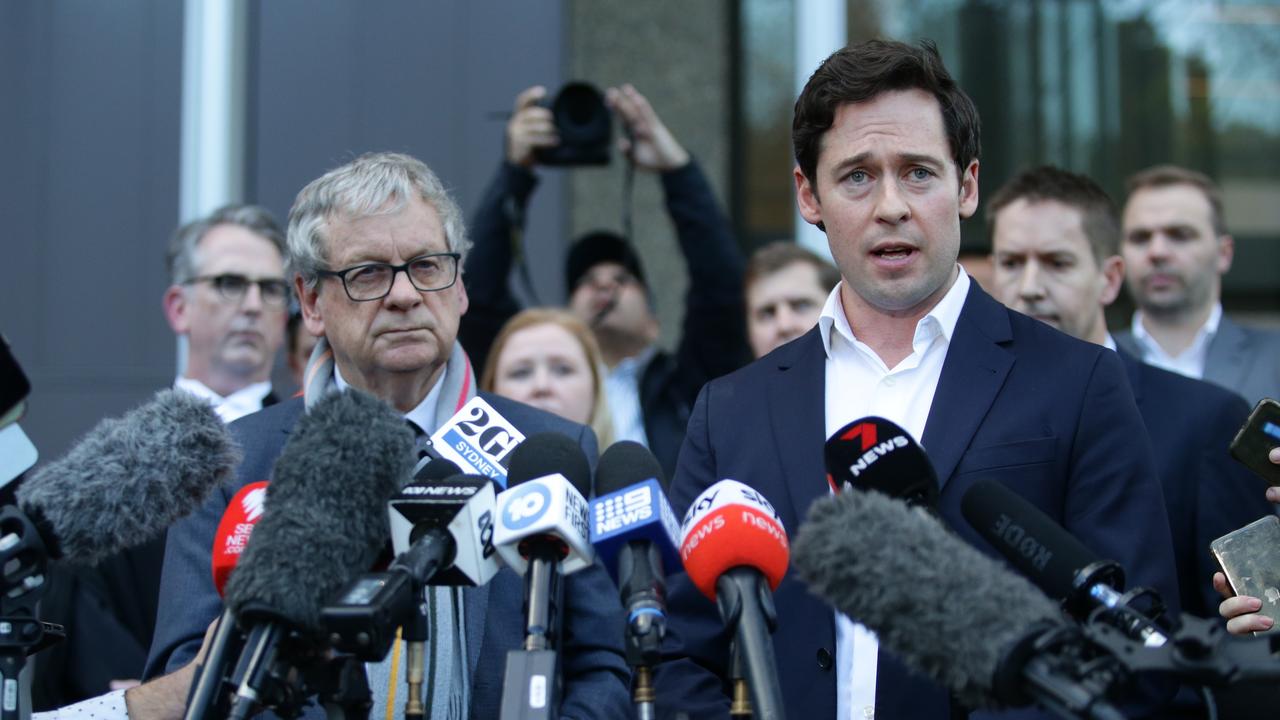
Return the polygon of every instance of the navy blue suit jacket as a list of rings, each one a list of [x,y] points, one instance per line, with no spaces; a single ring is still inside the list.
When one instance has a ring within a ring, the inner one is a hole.
[[[304,407],[300,397],[243,418],[229,426],[245,454],[234,483],[219,488],[202,508],[173,526],[168,533],[156,629],[145,676],[150,677],[177,669],[193,659],[207,627],[223,609],[211,575],[212,543],[217,526],[230,500],[243,485],[270,478],[273,465]],[[625,716],[631,711],[628,690],[629,674],[622,652],[624,621],[617,590],[601,565],[597,565],[564,578],[563,644],[559,653],[564,676],[561,715],[574,718],[612,718]],[[470,716],[476,718],[498,717],[507,650],[519,648],[524,638],[523,581],[514,571],[504,568],[488,585],[464,590],[466,644],[472,688]],[[483,398],[526,435],[546,431],[560,432],[577,440],[593,464],[597,454],[596,439],[589,428],[504,398],[482,393]],[[313,708],[307,716],[321,718],[324,714]]]
[[[1121,350],[1121,358],[1155,453],[1157,476],[1161,479],[1174,542],[1173,547],[1181,593],[1182,610],[1203,617],[1215,618],[1221,598],[1212,586],[1211,577],[1218,567],[1209,549],[1211,541],[1274,511],[1263,495],[1265,484],[1228,454],[1229,443],[1248,417],[1250,407],[1241,396],[1211,383],[1192,379],[1145,364]]]
[[[1118,356],[1105,348],[1075,340],[1039,322],[1004,308],[973,283],[951,340],[922,440],[939,478],[941,516],[966,541],[995,556],[960,515],[960,499],[977,480],[992,479],[1004,483],[1052,516],[1100,556],[1120,561],[1129,573],[1130,583],[1154,587],[1173,605],[1178,597],[1168,524],[1150,447]],[[825,352],[817,329],[739,371],[705,386],[696,403],[671,490],[672,507],[682,513],[699,493],[720,479],[731,478],[753,486],[772,502],[790,533],[795,531],[813,501],[828,494],[822,451],[825,440]],[[671,581],[669,657],[657,674],[660,716],[723,717],[728,713],[723,681],[728,642],[716,610],[681,574]],[[773,641],[785,704],[792,718],[833,718],[836,710],[834,612],[789,571],[774,595],[779,619]],[[877,677],[877,716],[887,718],[949,718],[949,695],[942,687],[909,673],[893,656],[882,650]],[[1026,709],[1019,717],[1045,717]]]

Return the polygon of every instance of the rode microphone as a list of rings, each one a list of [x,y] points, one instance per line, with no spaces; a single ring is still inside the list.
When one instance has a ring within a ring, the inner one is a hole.
[[[508,488],[498,495],[498,518],[494,541],[505,562],[525,577],[526,634],[523,650],[512,650],[507,655],[500,715],[503,720],[557,717],[561,679],[556,647],[558,634],[556,612],[562,593],[560,577],[593,565],[595,552],[589,542],[588,507],[584,496],[590,493],[590,465],[575,440],[556,433],[539,433],[528,438],[512,452]]]
[[[1065,608],[1075,619],[1084,620],[1096,609],[1107,622],[1122,630],[1127,636],[1150,647],[1158,647],[1167,643],[1167,636],[1152,621],[1164,612],[1164,603],[1154,591],[1140,588],[1124,594],[1124,570],[1114,561],[1103,561],[1042,511],[1014,492],[993,480],[982,480],[967,489],[961,503],[962,515],[979,535],[996,549],[1010,563],[1050,597],[1062,601]]]
[[[622,603],[627,613],[626,642],[627,662],[634,669],[633,699],[640,708],[642,717],[651,717],[654,698],[651,670],[661,659],[661,646],[666,627],[666,574],[681,565],[677,548],[679,526],[663,491],[666,483],[660,463],[648,449],[634,441],[619,441],[610,446],[599,459],[595,484],[597,496],[591,501],[591,541],[599,557],[619,587]]]
[[[1094,657],[1094,647],[1085,641],[1078,626],[1067,624],[1056,605],[1025,580],[959,539],[926,511],[876,493],[853,490],[814,502],[795,539],[795,570],[815,594],[878,634],[879,644],[911,668],[951,691],[960,702],[971,708],[1017,707],[1037,702],[1062,717],[1123,719],[1105,697],[1122,675],[1113,657]]]
[[[234,569],[249,541],[255,526],[263,514],[268,485],[268,481],[259,481],[243,486],[228,504],[215,533],[212,549],[212,559],[211,566],[214,584],[219,596],[225,596],[224,588],[231,573]]]
[[[938,507],[939,491],[936,472],[920,444],[905,430],[894,422],[878,417],[867,417],[852,422],[833,433],[824,446],[824,457],[829,485],[835,494],[849,487],[880,492],[886,495],[934,510]]]
[[[476,395],[470,400],[432,435],[429,453],[454,463],[466,474],[489,477],[503,489],[508,487],[508,469],[512,452],[526,437],[482,398]],[[416,470],[422,470],[421,463]]]
[[[744,664],[755,717],[768,719],[785,717],[771,637],[777,621],[772,596],[786,572],[789,559],[789,545],[785,530],[773,506],[753,488],[733,480],[721,480],[703,491],[688,510],[682,524],[681,556],[685,570],[693,584],[706,596],[716,602],[725,625],[734,631],[734,677],[739,680],[738,664]]]

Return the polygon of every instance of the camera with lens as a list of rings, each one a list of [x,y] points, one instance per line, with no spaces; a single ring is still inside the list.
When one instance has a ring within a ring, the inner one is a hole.
[[[583,82],[569,82],[561,88],[550,105],[554,122],[560,141],[556,147],[542,148],[535,151],[537,163],[553,166],[603,165],[609,164],[609,147],[612,136],[612,125],[611,114],[605,103],[603,94],[593,85]]]

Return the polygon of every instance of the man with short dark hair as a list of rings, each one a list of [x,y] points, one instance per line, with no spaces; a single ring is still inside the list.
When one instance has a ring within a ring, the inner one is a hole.
[[[1105,192],[1088,178],[1049,166],[1023,172],[996,192],[986,210],[994,261],[993,295],[1007,305],[1082,340],[1117,349],[1105,323],[1104,308],[1118,296],[1124,275],[1118,211]],[[1162,448],[1155,456],[1171,527],[1183,610],[1204,618],[1214,615],[1220,599],[1210,580],[1218,565],[1208,549],[1212,540],[1271,513],[1254,476],[1226,452],[1231,439],[1250,413],[1244,399],[1220,387],[1150,366],[1119,350],[1149,437]]]
[[[749,257],[743,281],[746,304],[747,336],[755,359],[802,335],[816,324],[826,297],[840,280],[839,270],[810,250],[788,241],[776,241],[760,247]]]
[[[793,128],[797,204],[804,219],[824,229],[843,280],[829,296],[815,330],[737,372],[707,384],[697,399],[671,492],[673,506],[682,511],[711,484],[728,477],[752,486],[771,502],[788,532],[795,532],[813,502],[830,494],[823,458],[824,439],[865,415],[886,417],[922,441],[940,482],[938,515],[966,542],[995,554],[960,515],[960,501],[977,480],[997,480],[1041,509],[1098,554],[1121,562],[1133,584],[1154,587],[1175,606],[1177,597],[1167,517],[1150,509],[1163,503],[1148,443],[1119,359],[1106,349],[1078,341],[999,305],[959,270],[960,222],[978,206],[979,126],[976,108],[947,72],[934,45],[873,41],[838,50],[818,67],[797,100]],[[790,572],[774,592],[778,629],[772,637],[783,702],[791,716],[809,718],[952,718],[954,711],[947,690],[907,671],[898,659],[880,651],[876,635],[827,606]],[[693,587],[686,576],[676,576],[670,591],[669,661],[659,667],[657,697],[670,715],[683,711],[697,718],[725,717],[728,710],[728,641],[716,606]],[[1028,709],[1009,716],[1044,717]]]
[[[1137,306],[1130,329],[1115,335],[1117,344],[1150,364],[1226,387],[1243,396],[1251,404],[1264,397],[1280,396],[1280,332],[1241,326],[1223,314],[1221,302],[1222,277],[1229,271],[1234,257],[1234,240],[1227,229],[1220,189],[1207,175],[1172,165],[1161,165],[1139,172],[1128,180],[1129,196],[1123,211],[1123,245],[1127,286]]]

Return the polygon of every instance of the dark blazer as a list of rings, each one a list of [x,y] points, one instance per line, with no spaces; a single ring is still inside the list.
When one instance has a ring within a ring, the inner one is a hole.
[[[1228,445],[1249,414],[1249,407],[1240,396],[1213,384],[1188,378],[1141,362],[1122,350],[1120,355],[1155,453],[1157,475],[1162,483],[1174,542],[1173,549],[1181,592],[1182,610],[1199,616],[1216,618],[1221,598],[1212,586],[1211,577],[1218,567],[1209,550],[1211,541],[1274,511],[1264,496],[1265,484],[1228,454]]]
[[[960,499],[977,480],[992,479],[1004,483],[1053,517],[1099,555],[1124,564],[1133,585],[1153,586],[1175,606],[1177,594],[1169,528],[1147,438],[1117,355],[1105,348],[1075,340],[1039,322],[1004,308],[973,282],[951,340],[922,440],[939,478],[941,517],[966,541],[995,556],[960,515]],[[772,502],[789,532],[795,531],[813,501],[828,494],[822,451],[825,438],[825,352],[817,328],[745,368],[706,386],[697,400],[671,490],[672,507],[682,513],[701,491],[722,478],[732,478],[753,486]],[[728,705],[722,681],[728,643],[716,610],[681,574],[671,581],[670,659],[656,674],[662,717],[683,711],[696,718],[725,717]],[[789,571],[774,596],[779,620],[773,640],[784,701],[791,717],[833,718],[836,710],[834,613]],[[895,658],[882,650],[877,678],[877,716],[887,718],[950,718],[949,696],[940,686],[909,674]],[[1021,710],[1017,717],[1045,717],[1042,713]]]
[[[1243,397],[1251,407],[1264,397],[1277,398],[1280,394],[1280,332],[1239,325],[1223,314],[1216,333],[1210,342],[1207,351],[1204,375],[1202,379],[1228,389]],[[1143,358],[1143,353],[1129,329],[1114,335],[1117,346],[1138,358]]]
[[[231,498],[244,484],[270,478],[272,466],[303,409],[302,398],[296,398],[236,421],[230,426],[245,455],[233,484],[221,487],[202,508],[169,530],[155,638],[147,664],[147,677],[177,669],[195,656],[206,628],[223,609],[211,576],[211,550],[216,527]],[[561,711],[565,718],[615,718],[629,714],[628,671],[622,653],[624,622],[618,591],[599,564],[565,578],[564,638],[560,656],[565,680]],[[498,717],[507,650],[519,648],[524,637],[523,580],[516,573],[504,568],[488,585],[464,590],[466,642],[471,686],[471,718]],[[591,429],[504,398],[482,393],[485,400],[526,434],[555,430],[576,439],[593,463],[598,449]],[[308,717],[324,717],[321,711],[313,708]]]

